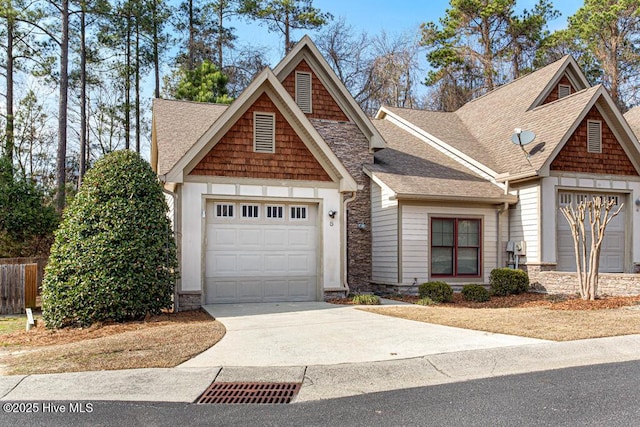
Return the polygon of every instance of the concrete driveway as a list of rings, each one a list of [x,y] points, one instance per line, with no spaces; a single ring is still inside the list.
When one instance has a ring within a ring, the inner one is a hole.
[[[224,304],[204,306],[206,310],[226,326],[226,336],[213,347],[181,365],[181,367],[246,366],[262,367],[271,366],[295,366],[326,365],[394,360],[460,351],[524,345],[545,342],[541,340],[436,325],[379,315],[359,310],[353,306],[342,306],[320,302],[298,303]]]

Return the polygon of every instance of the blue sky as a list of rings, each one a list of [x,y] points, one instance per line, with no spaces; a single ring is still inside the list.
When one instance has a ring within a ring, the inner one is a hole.
[[[364,31],[373,36],[384,30],[389,36],[411,32],[417,32],[420,24],[429,21],[436,21],[443,16],[449,5],[449,0],[416,0],[412,1],[400,0],[393,1],[385,0],[314,0],[314,6],[326,12],[332,13],[335,18],[344,17],[346,22],[352,26],[358,31]],[[282,37],[278,34],[268,32],[265,26],[254,23],[250,24],[244,21],[234,23],[240,43],[260,44],[269,49],[269,56],[275,65],[282,55]],[[575,13],[583,4],[583,0],[559,0],[555,2],[555,7],[561,12],[561,16],[549,25],[552,30],[566,27],[567,18]],[[517,5],[519,10],[532,8],[538,0],[518,0]],[[299,39],[305,32],[296,30],[291,37],[295,40]]]

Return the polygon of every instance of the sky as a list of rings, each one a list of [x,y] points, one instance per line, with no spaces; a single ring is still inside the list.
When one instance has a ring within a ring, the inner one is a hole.
[[[313,6],[325,12],[331,13],[335,19],[343,17],[347,24],[351,25],[357,32],[365,31],[370,35],[380,34],[383,30],[390,36],[413,32],[417,33],[421,22],[435,21],[444,16],[445,12],[449,5],[449,0],[397,0],[393,1],[385,0],[313,0]],[[268,32],[266,27],[257,23],[249,23],[245,21],[237,21],[232,24],[236,29],[240,44],[245,43],[259,44],[268,49],[273,67],[282,58],[282,37],[278,34]],[[558,0],[553,4],[561,12],[561,16],[549,24],[549,29],[554,30],[566,27],[567,18],[575,13],[583,4],[583,0]],[[517,0],[518,10],[527,9],[532,9],[538,0]],[[301,30],[295,30],[292,36],[293,41],[301,38],[305,32]],[[312,39],[314,34],[310,33]]]

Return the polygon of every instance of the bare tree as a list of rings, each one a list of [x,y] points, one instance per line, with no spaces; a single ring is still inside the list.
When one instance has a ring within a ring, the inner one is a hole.
[[[575,208],[571,205],[559,208],[568,222],[573,235],[578,279],[580,292],[582,299],[594,300],[597,294],[599,274],[599,266],[601,246],[605,236],[605,230],[610,221],[620,212],[624,204],[620,205],[616,211],[611,211],[616,202],[613,198],[605,201],[602,197],[597,196],[589,200],[585,200],[578,204]],[[590,250],[587,249],[590,241]],[[589,229],[586,228],[588,220]]]

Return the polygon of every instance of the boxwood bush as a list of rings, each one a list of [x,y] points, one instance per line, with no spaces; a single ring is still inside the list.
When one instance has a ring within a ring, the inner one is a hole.
[[[475,302],[484,302],[489,301],[490,297],[490,293],[484,286],[475,284],[468,284],[463,287],[461,292],[465,300]]]
[[[418,289],[419,296],[422,298],[429,297],[434,303],[449,302],[452,300],[453,294],[453,290],[447,283],[439,281],[435,281],[431,282],[427,282],[420,285]]]
[[[134,152],[126,150],[111,153],[99,160],[87,174],[78,193],[64,213],[62,223],[57,231],[43,282],[42,300],[43,318],[48,328],[84,326],[101,321],[124,321],[143,318],[148,314],[156,314],[171,307],[175,280],[177,276],[176,246],[167,213],[168,209],[162,190],[149,164]]]
[[[527,291],[529,287],[529,281],[528,274],[521,270],[506,268],[499,268],[491,270],[490,279],[491,291],[493,295],[504,296],[514,294],[519,294]]]

